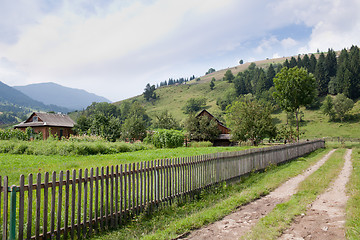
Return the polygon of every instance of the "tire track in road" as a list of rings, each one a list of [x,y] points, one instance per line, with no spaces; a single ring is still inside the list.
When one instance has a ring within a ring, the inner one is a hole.
[[[311,207],[304,215],[296,217],[293,223],[289,229],[287,229],[279,239],[282,240],[288,240],[317,239],[335,240],[345,239],[345,232],[344,228],[345,218],[345,209],[348,198],[345,191],[346,189],[346,185],[350,177],[352,170],[351,154],[353,150],[347,149],[345,156],[345,162],[340,174],[338,176],[328,189],[313,202]]]
[[[186,236],[179,237],[178,239],[194,239],[198,240],[204,239],[208,240],[223,239],[223,240],[230,239],[237,239],[249,231],[253,225],[255,225],[257,221],[268,213],[278,204],[287,201],[292,195],[296,193],[299,183],[303,181],[304,179],[317,170],[326,162],[335,150],[332,150],[315,164],[307,169],[302,173],[290,179],[270,193],[270,194],[241,207],[233,213],[225,217],[221,220],[199,229],[192,232]]]

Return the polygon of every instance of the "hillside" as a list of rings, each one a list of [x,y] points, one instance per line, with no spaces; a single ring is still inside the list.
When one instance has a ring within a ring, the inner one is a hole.
[[[123,101],[130,101],[137,100],[144,106],[148,114],[152,117],[157,113],[166,110],[174,116],[179,122],[183,122],[187,118],[182,109],[188,99],[195,97],[206,97],[207,101],[207,109],[214,115],[222,120],[223,113],[216,103],[217,99],[225,95],[228,91],[232,91],[234,84],[222,80],[225,72],[230,69],[234,75],[241,71],[245,71],[251,63],[245,63],[234,67],[217,71],[213,73],[200,77],[199,81],[193,80],[181,85],[174,85],[157,88],[155,92],[159,98],[153,102],[146,102],[143,95],[138,96]],[[357,101],[351,113],[352,119],[343,123],[339,122],[329,122],[327,117],[319,110],[310,110],[302,109],[304,116],[300,131],[304,131],[303,138],[339,137],[337,136],[357,138],[360,136],[360,125],[359,121],[360,111],[360,103]],[[254,62],[259,67],[267,68],[272,63],[282,63],[286,59],[290,59],[291,57],[286,58],[272,59]],[[286,124],[286,115],[282,112],[273,114],[276,124]],[[209,83],[213,77],[216,79],[214,91],[210,89]],[[113,104],[120,105],[122,101]]]
[[[110,100],[100,96],[88,92],[84,90],[66,87],[60,85],[55,83],[47,82],[49,83],[44,83],[32,84],[24,86],[15,86],[14,88],[20,91],[33,99],[47,104],[51,104],[56,105],[67,108],[71,110],[81,110],[87,107],[93,102],[110,102]]]
[[[44,111],[67,112],[70,110],[66,108],[53,105],[46,105],[43,103],[35,100],[26,95],[19,91],[5,84],[0,81],[0,125],[19,122],[22,119],[29,113],[33,111]]]

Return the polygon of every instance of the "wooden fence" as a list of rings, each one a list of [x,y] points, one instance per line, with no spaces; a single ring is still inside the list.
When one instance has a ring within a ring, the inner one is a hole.
[[[229,152],[190,157],[158,160],[92,169],[76,170],[42,175],[38,173],[35,179],[31,173],[27,178],[27,184],[25,184],[25,175],[20,175],[20,184],[16,186],[8,186],[8,177],[0,178],[0,214],[1,234],[3,239],[78,239],[85,238],[105,229],[114,228],[122,224],[141,212],[152,210],[164,204],[171,204],[174,200],[189,197],[205,188],[221,182],[236,179],[252,171],[264,169],[271,164],[276,164],[302,156],[324,146],[323,140],[305,142],[262,148],[252,149],[236,152]]]

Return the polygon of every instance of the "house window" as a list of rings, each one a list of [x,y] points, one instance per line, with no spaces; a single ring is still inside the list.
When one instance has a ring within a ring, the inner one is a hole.
[[[63,129],[60,129],[60,134],[59,138],[61,139],[63,136]]]
[[[36,116],[33,117],[33,122],[38,122],[38,117]]]

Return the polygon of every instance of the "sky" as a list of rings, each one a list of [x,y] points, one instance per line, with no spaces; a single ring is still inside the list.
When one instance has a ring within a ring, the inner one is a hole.
[[[238,65],[240,58],[245,62],[322,51],[329,49],[339,50],[356,45],[360,46],[360,0],[205,0],[99,0],[0,0],[0,81],[11,86],[15,86],[46,82],[54,82],[67,87],[78,88],[117,101],[141,94],[147,83],[157,84],[170,78],[188,78],[193,75],[202,76],[210,67],[218,70]]]

